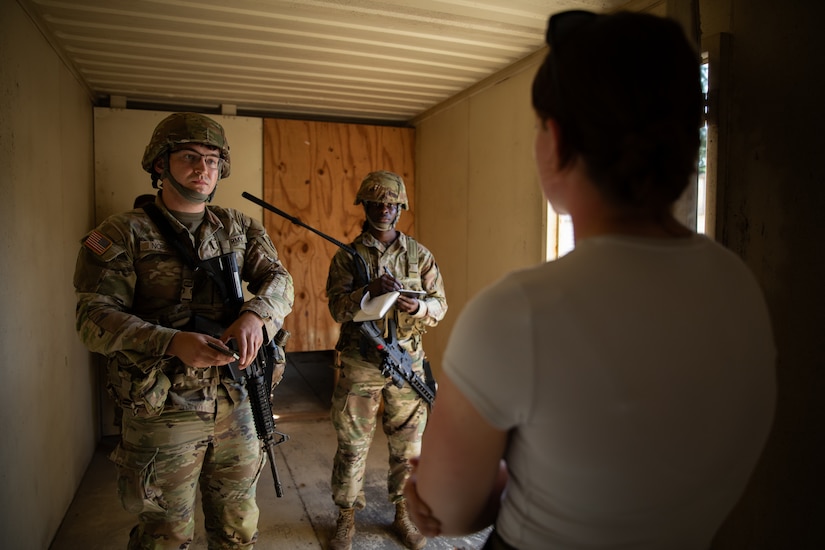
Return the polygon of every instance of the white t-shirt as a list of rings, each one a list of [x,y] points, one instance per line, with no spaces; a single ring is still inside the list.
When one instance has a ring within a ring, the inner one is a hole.
[[[513,433],[506,456],[511,477],[496,526],[505,541],[520,549],[705,549],[743,491],[765,443],[772,422],[775,399],[775,346],[764,297],[752,274],[737,256],[702,235],[680,240],[603,237],[586,239],[562,259],[510,274],[475,297],[462,312],[450,336],[444,359],[444,370],[490,424]]]

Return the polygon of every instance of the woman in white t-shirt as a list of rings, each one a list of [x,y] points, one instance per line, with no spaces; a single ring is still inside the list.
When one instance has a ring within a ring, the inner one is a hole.
[[[768,312],[760,288],[743,262],[730,251],[681,225],[670,212],[694,173],[699,143],[701,100],[698,57],[676,22],[633,12],[604,15],[575,11],[551,16],[546,37],[551,50],[533,82],[533,106],[537,116],[535,156],[543,192],[557,212],[572,216],[576,249],[557,261],[511,273],[472,299],[458,318],[445,353],[439,396],[424,436],[422,453],[405,491],[413,518],[427,536],[465,534],[495,525],[485,549],[704,549],[742,494],[764,446],[772,422],[775,399],[775,350]]]

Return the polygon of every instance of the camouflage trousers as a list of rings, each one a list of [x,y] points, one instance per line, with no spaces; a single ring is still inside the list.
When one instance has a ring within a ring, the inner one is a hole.
[[[259,512],[255,499],[257,483],[265,458],[255,431],[249,401],[235,409],[223,388],[219,387],[215,413],[188,411],[170,411],[148,418],[124,414],[122,425],[122,441],[109,457],[117,465],[119,494],[125,510],[138,514],[138,525],[131,531],[128,549],[186,549],[193,539],[196,497],[196,490],[200,487],[209,550],[251,548],[256,541]]]
[[[332,398],[331,419],[337,434],[338,445],[334,459],[331,483],[333,500],[338,507],[346,508],[364,505],[363,486],[367,456],[376,428],[378,412],[383,399],[382,425],[388,441],[389,465],[387,484],[390,502],[397,502],[403,498],[403,489],[410,470],[409,459],[420,454],[421,442],[428,415],[427,405],[407,383],[400,389],[386,379],[376,365],[344,356],[342,360],[343,366]],[[423,357],[414,362],[414,371],[423,378]]]

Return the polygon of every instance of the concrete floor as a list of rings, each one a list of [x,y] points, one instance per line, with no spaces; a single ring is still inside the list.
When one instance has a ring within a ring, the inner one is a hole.
[[[337,510],[331,500],[329,481],[337,440],[327,414],[333,383],[332,355],[328,352],[303,353],[288,353],[288,363],[283,382],[276,390],[274,408],[278,416],[277,429],[289,435],[290,439],[275,448],[275,459],[284,494],[282,498],[276,497],[270,467],[265,467],[258,485],[258,503],[260,510],[258,550],[305,550],[326,549],[334,532]],[[100,443],[75,497],[49,550],[122,550],[127,546],[128,534],[135,522],[134,517],[123,510],[116,493],[115,469],[106,457],[116,444],[117,436],[106,436]],[[394,511],[386,496],[386,478],[388,455],[384,433],[378,428],[369,456],[365,485],[367,507],[356,514],[356,533],[353,543],[353,550],[390,550],[404,548],[390,529]],[[441,537],[429,540],[427,549],[474,550],[483,547],[487,530],[467,537]],[[196,512],[196,532],[190,550],[206,550],[202,512]]]

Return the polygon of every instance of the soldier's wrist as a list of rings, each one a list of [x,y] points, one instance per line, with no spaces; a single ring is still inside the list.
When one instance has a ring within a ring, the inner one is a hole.
[[[266,320],[262,315],[257,312],[253,310],[246,310],[241,312],[241,315],[246,314],[252,314],[260,323],[261,327],[262,327],[266,324]]]

